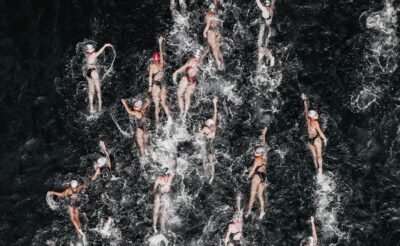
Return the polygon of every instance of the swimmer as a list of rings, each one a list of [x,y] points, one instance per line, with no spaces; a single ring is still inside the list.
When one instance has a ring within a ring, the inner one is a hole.
[[[94,113],[96,112],[93,105],[94,95],[95,91],[97,92],[98,106],[98,112],[100,112],[102,108],[102,104],[100,79],[98,70],[97,65],[97,57],[102,54],[107,47],[112,47],[112,44],[106,44],[100,49],[97,52],[92,44],[86,44],[84,53],[86,62],[85,73],[86,78],[88,82],[88,91],[89,103],[90,113]]]
[[[186,64],[181,67],[173,73],[173,80],[176,85],[177,75],[180,73],[185,72],[185,75],[181,79],[178,86],[177,91],[178,102],[180,110],[180,118],[184,123],[186,120],[186,118],[190,105],[191,98],[194,92],[197,81],[198,83],[197,75],[199,71],[199,67],[203,60],[209,52],[209,49],[202,53],[198,48],[194,53],[194,54],[186,63]]]
[[[312,231],[312,236],[310,236],[301,243],[301,246],[317,246],[317,240],[318,240],[317,236],[316,229],[314,221],[314,217],[312,216],[311,215],[310,219]]]
[[[131,123],[136,130],[136,140],[139,146],[140,155],[143,156],[145,153],[145,149],[146,149],[149,142],[149,132],[148,134],[149,126],[149,121],[146,117],[145,115],[150,102],[148,98],[144,103],[141,99],[139,99],[134,102],[133,109],[129,108],[129,107],[126,100],[125,99],[121,99],[121,101],[125,109],[129,115],[129,118]]]
[[[232,221],[228,226],[227,228],[227,232],[224,241],[224,245],[227,246],[231,246],[240,245],[240,241],[242,236],[243,228],[243,221],[242,212],[240,208],[241,196],[239,193],[236,198],[236,212]]]
[[[216,6],[214,3],[210,4],[209,10],[205,15],[205,24],[206,24],[205,28],[203,32],[203,37],[207,39],[209,45],[210,45],[212,52],[217,64],[217,69],[221,71],[225,69],[224,67],[224,63],[222,53],[220,49],[221,37],[222,39],[221,30],[222,20],[220,19],[216,10]]]
[[[306,120],[308,135],[307,143],[313,157],[313,162],[315,166],[316,170],[318,170],[318,174],[322,174],[323,159],[322,158],[322,139],[326,147],[327,141],[325,136],[320,127],[318,120],[318,114],[316,111],[308,109],[308,100],[305,94],[302,92],[301,97],[304,103],[304,113]]]
[[[272,18],[274,13],[274,10],[275,0],[269,1],[271,0],[266,0],[266,5],[264,6],[261,2],[260,0],[256,0],[257,5],[261,9],[263,18],[265,19],[265,23],[261,24],[258,40],[258,66],[260,67],[264,57],[266,58],[266,62],[268,63],[269,61],[269,66],[272,67],[275,65],[275,58],[272,54],[272,51],[266,46],[268,46],[269,38],[271,34],[271,31],[270,26],[272,22]],[[266,38],[264,38],[265,34],[265,29],[267,28],[268,29],[268,33],[266,34]]]
[[[266,164],[267,156],[266,149],[266,140],[265,136],[266,134],[267,128],[262,129],[262,146],[256,147],[254,154],[254,160],[249,172],[248,176],[251,180],[251,191],[250,198],[246,215],[246,219],[252,212],[251,211],[257,195],[260,205],[260,211],[259,220],[262,220],[265,214],[264,203],[264,191],[267,186],[266,171],[267,171]]]
[[[214,141],[216,133],[217,127],[217,122],[218,114],[217,107],[218,97],[214,97],[213,100],[213,109],[214,107],[213,117],[210,119],[206,120],[204,126],[200,129],[200,133],[202,133],[206,135],[206,153],[204,157],[203,158],[203,166],[205,170],[210,176],[209,184],[211,184],[214,178],[215,166],[216,161],[215,152]]]
[[[101,170],[104,168],[109,168],[107,169],[111,170],[111,160],[110,155],[105,145],[104,141],[100,140],[99,144],[103,152],[106,156],[104,157],[100,157],[96,162],[94,166],[95,172],[92,176],[89,177],[89,179],[93,181],[94,180],[101,174]]]
[[[157,222],[159,219],[161,231],[165,231],[165,226],[167,218],[167,214],[166,214],[168,195],[170,191],[172,182],[174,175],[173,171],[168,167],[163,167],[163,173],[165,174],[156,177],[154,187],[155,196],[154,197],[153,223],[153,229],[156,234],[158,232],[157,227]]]
[[[152,63],[148,67],[149,78],[148,76],[149,83],[149,87],[148,91],[151,92],[153,101],[155,105],[155,115],[156,125],[159,121],[160,107],[160,102],[163,109],[167,117],[168,122],[172,122],[172,120],[167,102],[167,90],[164,71],[163,46],[163,37],[159,37],[158,41],[159,43],[159,53],[154,51],[152,58]]]
[[[84,183],[79,184],[77,180],[72,180],[70,183],[69,187],[68,187],[62,192],[48,191],[47,195],[55,195],[59,197],[68,197],[68,210],[70,217],[71,221],[75,227],[77,234],[84,238],[84,234],[81,228],[79,217],[80,208],[79,210],[80,203],[79,194],[80,193],[82,189],[87,187],[88,186]]]

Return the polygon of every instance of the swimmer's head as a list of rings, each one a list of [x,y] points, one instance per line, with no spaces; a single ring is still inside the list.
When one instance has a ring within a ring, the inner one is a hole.
[[[209,6],[209,9],[213,11],[217,8],[216,7],[215,4],[211,3]]]
[[[270,6],[271,5],[271,1],[270,0],[266,0],[266,6]]]
[[[74,180],[73,179],[70,183],[70,185],[74,190],[78,185],[78,181]]]
[[[97,165],[98,167],[102,167],[107,163],[107,159],[104,157],[100,157],[97,161]]]
[[[94,51],[94,46],[91,44],[87,44],[86,43],[85,48],[86,53],[90,53]]]
[[[254,152],[255,156],[261,156],[265,154],[265,148],[263,147],[257,147]]]
[[[139,99],[140,100],[135,101],[134,105],[134,109],[137,110],[141,110],[143,106],[143,101]]]
[[[194,53],[194,57],[197,59],[200,58],[201,52],[201,50],[200,49],[196,49]]]
[[[154,52],[152,56],[152,57],[153,62],[159,62],[160,58],[160,57],[158,52]]]
[[[215,124],[214,120],[213,119],[209,119],[205,121],[205,125],[209,127],[216,125]]]
[[[308,111],[308,117],[310,117],[312,119],[318,119],[318,114],[315,110],[312,110]]]
[[[162,170],[164,174],[168,174],[170,171],[169,167],[165,167],[167,166],[163,167],[163,168]]]

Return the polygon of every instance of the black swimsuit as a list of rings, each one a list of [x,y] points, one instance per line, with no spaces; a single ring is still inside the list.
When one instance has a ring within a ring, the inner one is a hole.
[[[69,195],[67,199],[68,205],[69,205],[75,208],[79,208],[81,205],[81,201],[79,197],[79,193],[77,189],[75,192],[72,188],[72,194]]]
[[[308,137],[308,142],[312,145],[314,146],[315,144],[315,140],[321,136],[319,134],[317,130],[317,135],[313,137]]]
[[[153,75],[153,84],[154,84],[160,87],[164,86],[164,82],[163,69],[159,69],[159,71]],[[162,78],[159,80],[155,80],[155,77],[159,75],[161,72]]]
[[[266,172],[261,172],[257,170],[263,166],[264,165],[260,165],[259,167],[258,165],[253,176],[256,175],[258,175],[260,178],[262,183],[263,182],[266,180]]]
[[[131,117],[129,117],[131,124],[135,127],[133,128],[138,128],[144,131],[148,131],[150,127],[149,124],[150,122],[145,118],[147,117],[141,116],[143,117],[139,119],[139,118],[133,115],[128,115]]]
[[[89,68],[88,70],[87,68],[86,75],[87,77],[92,78],[91,73],[97,69],[95,68]]]

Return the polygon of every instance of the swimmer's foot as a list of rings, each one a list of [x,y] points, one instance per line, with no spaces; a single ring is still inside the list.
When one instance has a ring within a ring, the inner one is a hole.
[[[90,114],[93,114],[97,112],[93,109],[95,108],[91,108],[90,110]]]
[[[317,170],[318,175],[322,175],[322,168],[318,168],[318,172]]]
[[[84,237],[85,235],[82,230],[83,229],[78,229],[77,231],[80,237]]]
[[[265,215],[265,212],[261,212],[259,218],[259,220],[262,220]]]
[[[157,228],[155,227],[153,227],[154,233],[157,234],[158,232]]]

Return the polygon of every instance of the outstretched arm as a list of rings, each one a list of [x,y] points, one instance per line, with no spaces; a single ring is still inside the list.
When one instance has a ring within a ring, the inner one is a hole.
[[[178,74],[183,72],[183,70],[184,72],[186,68],[190,66],[192,59],[189,59],[187,62],[173,73],[173,82],[176,83],[176,79]]]
[[[311,220],[312,234],[313,240],[314,238],[314,245],[317,246],[317,240],[318,240],[317,236],[316,229],[314,221],[314,217],[312,215],[310,219]]]
[[[107,160],[107,164],[108,168],[112,169],[111,168],[111,160],[110,155],[103,140],[100,140],[99,144],[102,150],[106,156]]]
[[[267,127],[264,127],[262,130],[262,145],[265,146],[266,144],[266,137]]]
[[[213,116],[212,118],[215,124],[217,123],[217,118],[218,114],[217,116],[218,112],[217,107],[218,97],[214,97],[213,100],[213,107],[214,109]]]
[[[164,65],[163,52],[163,40],[164,40],[162,36],[158,39],[159,44],[160,60],[160,64],[163,68]]]
[[[110,47],[112,47],[112,45],[108,43],[106,44],[100,49],[96,52],[95,52],[94,56],[97,57],[104,52],[105,48]]]
[[[254,160],[249,172],[248,176],[249,178],[253,176],[256,168],[257,166],[258,165],[254,162],[256,161]]]
[[[302,92],[301,97],[302,98],[304,105],[304,113],[307,125],[309,124],[308,113],[308,100],[307,96],[303,93]]]
[[[66,189],[62,192],[49,191],[48,194],[52,195],[56,195],[57,196],[62,197],[66,196],[71,193],[71,189],[69,188]]]
[[[262,4],[260,0],[256,0],[257,5],[262,11],[266,11],[266,9],[264,5]]]
[[[159,184],[159,178],[157,177],[155,181],[153,190],[156,191],[157,188]]]
[[[241,210],[240,206],[241,202],[241,194],[239,194],[241,193],[237,194],[236,201],[236,209],[239,214]]]
[[[148,79],[149,83],[149,87],[148,91],[151,92],[152,88],[153,80],[152,82],[153,78],[153,72],[152,65],[151,63],[148,67],[148,72],[149,74]]]

